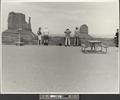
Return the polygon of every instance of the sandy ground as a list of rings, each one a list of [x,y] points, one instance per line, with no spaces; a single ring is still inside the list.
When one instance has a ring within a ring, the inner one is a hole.
[[[107,92],[109,93],[118,91],[118,49],[114,47],[109,47],[108,49],[108,53],[106,54],[86,54],[82,53],[80,47],[68,47],[46,46],[42,47],[36,46],[6,46],[4,45],[2,49],[2,58],[3,70],[2,68],[3,73],[2,78],[3,76],[2,83],[2,91],[5,92],[81,92],[79,93],[88,92],[92,93],[95,92]]]

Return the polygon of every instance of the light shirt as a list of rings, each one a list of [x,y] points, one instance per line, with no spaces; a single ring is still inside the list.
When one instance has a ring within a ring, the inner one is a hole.
[[[71,31],[69,30],[67,30],[63,33],[65,33],[65,37],[70,37],[70,35]]]
[[[80,34],[79,30],[75,30],[74,32],[74,36],[77,37],[79,37],[79,32]]]
[[[38,39],[41,40],[42,38],[42,36],[40,35],[38,35]]]
[[[42,38],[41,39],[42,33],[43,32],[39,31],[37,32],[38,38],[40,41]]]
[[[44,29],[43,31],[43,35],[49,35],[49,33],[48,29]]]

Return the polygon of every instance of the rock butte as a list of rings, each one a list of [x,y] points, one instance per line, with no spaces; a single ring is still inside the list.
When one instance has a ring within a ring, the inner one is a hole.
[[[37,44],[37,39],[36,35],[32,32],[31,23],[31,17],[29,17],[28,22],[26,22],[25,15],[21,13],[10,12],[8,16],[8,29],[3,32],[2,33],[2,43],[5,44],[12,44],[16,43],[19,39],[19,34],[18,36],[19,32],[18,29],[20,28],[22,29],[21,34],[21,41],[25,43],[26,44]],[[88,33],[88,26],[85,24],[81,25],[83,26],[80,26],[79,32],[80,30],[80,35],[79,35],[81,39],[81,41],[86,41],[86,39],[90,39],[92,38]],[[57,35],[57,39],[56,37],[51,37],[49,40],[49,44],[56,45],[60,43],[64,44],[64,40],[62,36],[62,38],[58,36]],[[72,41],[73,41],[72,37],[71,40]]]
[[[31,42],[34,41],[35,37],[36,37],[34,33],[32,32],[31,25],[31,20],[30,16],[28,22],[26,22],[25,17],[25,15],[21,13],[10,12],[8,16],[8,29],[6,30],[2,33],[2,41],[3,43],[12,44],[16,42],[17,40],[18,42],[18,37],[19,39],[18,34],[19,33],[18,30],[19,28],[23,29],[21,31],[21,41],[23,41],[27,43],[27,42]]]

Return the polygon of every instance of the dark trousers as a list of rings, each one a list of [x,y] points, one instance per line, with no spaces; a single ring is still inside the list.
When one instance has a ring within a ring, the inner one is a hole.
[[[44,45],[48,45],[49,41],[49,36],[48,35],[44,35],[43,43]]]
[[[41,40],[38,40],[38,45],[41,45]]]
[[[79,37],[74,37],[74,46],[79,46]]]

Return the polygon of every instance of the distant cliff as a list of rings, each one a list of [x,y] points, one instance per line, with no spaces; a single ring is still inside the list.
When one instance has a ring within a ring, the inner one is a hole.
[[[19,28],[23,29],[21,31],[21,41],[26,42],[24,43],[29,43],[35,40],[36,38],[35,34],[32,32],[31,23],[31,17],[29,17],[28,22],[26,22],[25,15],[21,13],[10,12],[8,16],[8,21],[7,19],[8,25],[7,31],[6,29],[3,33],[2,31],[2,43],[5,44],[13,44],[19,40],[18,33],[19,35],[19,30],[18,32]]]

